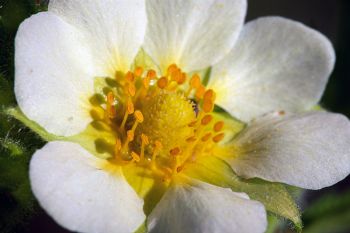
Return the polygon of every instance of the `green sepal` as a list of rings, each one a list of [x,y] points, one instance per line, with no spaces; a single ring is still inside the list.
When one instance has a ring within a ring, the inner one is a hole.
[[[281,223],[280,219],[277,216],[270,214],[267,215],[268,226],[265,233],[275,233],[278,228],[279,227]]]
[[[133,232],[136,233],[147,233],[148,231],[146,223],[146,221],[135,231]]]
[[[18,107],[13,107],[15,108],[9,108],[5,110],[4,109],[4,113],[16,119],[29,128],[34,132],[40,136],[43,140],[48,141],[62,140],[65,138],[63,137],[57,136],[53,134],[48,133],[47,131],[38,124],[35,122],[27,118],[23,113]]]
[[[252,199],[261,202],[265,207],[267,211],[281,217],[290,220],[294,225],[297,231],[301,231],[302,227],[302,222],[300,218],[300,213],[293,199],[283,184],[269,182],[259,179],[243,179],[239,178],[225,161],[213,156],[204,158],[200,158],[194,163],[187,165],[184,171],[189,176],[217,186],[229,188],[236,192],[244,192]]]
[[[145,70],[153,69],[154,70],[158,71],[159,68],[158,67],[151,57],[141,48],[136,56],[132,65],[132,69],[134,69],[137,67],[141,67]]]
[[[109,130],[103,130],[103,126],[101,126],[99,122],[93,122],[87,126],[85,130],[79,134],[67,137],[59,136],[49,133],[37,123],[27,118],[19,108],[16,107],[7,109],[4,112],[8,115],[18,120],[37,134],[45,141],[65,141],[74,142],[79,144],[91,153],[101,158],[108,158],[113,152],[113,147],[115,142],[115,138]]]

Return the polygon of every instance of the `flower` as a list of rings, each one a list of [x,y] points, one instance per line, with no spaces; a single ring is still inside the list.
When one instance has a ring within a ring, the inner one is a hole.
[[[247,5],[245,0],[198,1],[194,0],[106,0],[100,1],[52,0],[48,12],[36,14],[22,23],[17,33],[15,61],[16,70],[15,91],[18,103],[24,114],[54,136],[55,140],[48,143],[34,154],[30,164],[30,177],[32,189],[41,206],[61,225],[72,231],[87,232],[135,232],[145,221],[149,232],[264,232],[267,225],[265,208],[260,202],[250,199],[239,186],[227,186],[235,177],[234,172],[245,178],[259,177],[267,181],[280,182],[304,188],[317,189],[334,184],[348,175],[350,168],[350,122],[343,116],[322,111],[310,111],[319,101],[335,61],[333,47],[323,35],[299,23],[279,17],[268,17],[255,20],[243,26]],[[215,109],[216,104],[229,113]],[[211,75],[207,85],[205,76]]]

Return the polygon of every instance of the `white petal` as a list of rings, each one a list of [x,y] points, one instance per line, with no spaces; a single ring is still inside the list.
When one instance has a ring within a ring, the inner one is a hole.
[[[302,111],[314,106],[319,101],[335,62],[335,56],[333,48],[328,39],[318,32],[298,22],[278,17],[265,17],[253,21],[245,25],[242,33],[233,49],[220,63],[213,67],[211,83],[208,85],[217,92],[217,103],[235,116],[244,121],[248,121],[257,116],[273,111],[281,110],[294,111]]]
[[[79,33],[72,27],[53,14],[51,13],[39,13],[26,20],[21,24],[17,33],[15,44],[15,91],[18,104],[27,117],[43,126],[47,131],[54,134],[66,136],[78,133],[83,130],[90,121],[89,110],[90,105],[88,101],[93,92],[93,79],[95,72],[93,68],[92,60],[84,46]]]
[[[202,69],[208,67],[216,62],[229,52],[236,40],[238,36],[243,24],[247,6],[246,0],[148,0],[146,4],[149,24],[147,29],[144,48],[158,64],[163,70],[169,65],[175,63],[185,70],[190,71]]]
[[[56,13],[73,25],[83,33],[89,44],[93,55],[98,61],[100,66],[109,70],[112,76],[116,70],[121,71],[127,71],[132,63],[144,39],[147,21],[146,15],[145,4],[144,0],[89,0],[51,0],[49,6],[49,11]]]
[[[133,232],[142,224],[145,218],[143,211],[143,202],[128,184],[121,174],[117,172],[113,174],[100,169],[98,165],[101,161],[86,151],[76,144],[65,142],[50,142],[34,154],[30,164],[30,179],[33,192],[40,204],[48,213],[52,217],[62,226],[72,231],[85,232]]]
[[[300,115],[282,115],[277,113],[269,115],[255,121],[242,132],[235,140],[234,145],[236,157],[229,159],[229,163],[238,174],[247,178],[258,177],[271,181],[281,182],[304,188],[313,189],[318,189],[332,185],[345,178],[350,173],[350,123],[348,119],[342,115],[323,112],[314,112]]]
[[[161,200],[152,212],[148,218],[148,228],[150,232],[175,233],[183,232],[202,233],[229,233],[233,232],[248,233],[255,233],[264,232],[267,226],[266,213],[263,205],[259,202],[250,200],[246,194],[233,192],[229,189],[218,187],[198,181],[193,181],[192,184],[183,184],[173,185],[164,195]]]

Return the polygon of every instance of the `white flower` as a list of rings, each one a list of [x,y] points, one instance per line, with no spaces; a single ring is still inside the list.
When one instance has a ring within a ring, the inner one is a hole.
[[[52,134],[62,136],[63,141],[50,142],[34,154],[30,166],[30,178],[33,191],[42,207],[60,224],[70,230],[82,232],[133,232],[146,220],[149,232],[263,232],[267,225],[265,209],[261,203],[249,199],[247,195],[200,181],[191,176],[199,160],[219,157],[227,162],[237,174],[247,178],[255,177],[311,189],[317,189],[334,184],[350,173],[350,123],[344,116],[323,112],[301,113],[311,109],[320,99],[335,61],[333,47],[323,35],[297,22],[277,17],[268,17],[255,20],[243,26],[247,5],[245,0],[103,0],[99,1],[51,0],[49,6],[49,11],[32,16],[21,24],[16,39],[15,65],[16,69],[15,90],[18,104],[26,116]],[[141,46],[157,67],[146,71],[134,60]],[[242,125],[213,111],[215,103],[249,125],[232,139],[241,129]],[[205,88],[195,72],[211,66],[212,70],[209,84]]]

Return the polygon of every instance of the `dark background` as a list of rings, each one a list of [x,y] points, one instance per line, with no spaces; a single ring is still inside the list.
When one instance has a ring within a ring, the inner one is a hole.
[[[299,21],[325,34],[332,42],[337,54],[337,62],[321,103],[323,107],[331,111],[342,113],[350,117],[350,22],[350,1],[342,0],[249,0],[248,9],[247,21],[263,16],[278,15]],[[317,191],[306,191],[302,196],[300,206],[303,211],[304,231],[309,233],[316,232],[332,233],[341,232],[345,233],[350,232],[350,177],[333,186]],[[13,69],[13,41],[18,24],[24,19],[39,9],[45,8],[45,4],[35,5],[39,1],[29,0],[0,0],[0,68],[10,86],[12,85]],[[31,197],[27,197],[33,204],[25,212],[29,216],[19,216],[13,215],[13,223],[11,232],[37,233],[42,232],[67,232],[51,220]],[[16,200],[7,193],[0,190],[0,205],[5,204],[0,217],[6,216],[11,207],[16,206]],[[289,227],[282,227],[278,232],[287,232]],[[24,159],[24,164],[27,165],[28,159]]]

